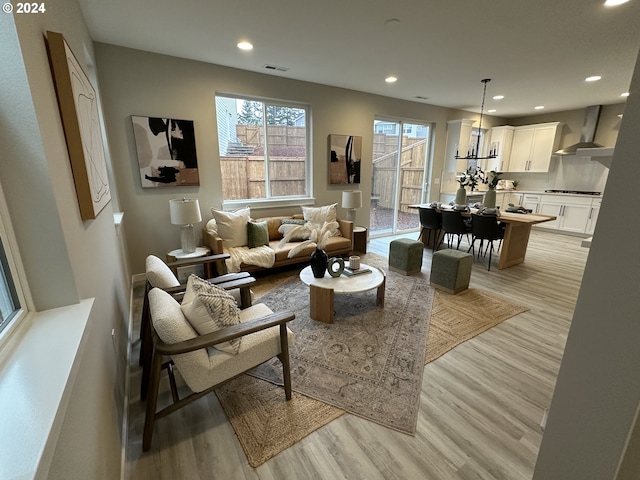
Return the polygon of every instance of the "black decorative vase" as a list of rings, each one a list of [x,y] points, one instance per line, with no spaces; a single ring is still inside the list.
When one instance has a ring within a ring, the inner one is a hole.
[[[325,274],[327,268],[328,260],[328,256],[325,251],[317,247],[311,255],[310,260],[310,264],[313,274],[315,278],[323,278]]]

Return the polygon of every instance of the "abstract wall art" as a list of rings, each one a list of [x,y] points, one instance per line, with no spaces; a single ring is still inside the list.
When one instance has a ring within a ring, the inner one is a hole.
[[[329,164],[329,184],[360,184],[361,158],[362,137],[349,135],[331,134],[329,137],[329,149],[330,153]]]
[[[142,188],[181,186],[199,186],[199,179],[194,130],[194,122],[189,120],[182,120],[171,118],[132,116],[132,121],[137,153]]]
[[[107,205],[111,198],[107,172],[101,125],[98,110],[98,101],[94,88],[61,33],[47,31],[47,41],[51,66],[70,160],[81,217],[84,220],[95,219],[101,210]]]

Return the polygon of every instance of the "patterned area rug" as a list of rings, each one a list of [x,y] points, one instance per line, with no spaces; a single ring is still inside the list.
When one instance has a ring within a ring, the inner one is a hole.
[[[405,276],[391,272],[387,276],[384,308],[376,306],[376,291],[334,295],[335,324],[326,324],[309,318],[309,287],[294,277],[259,300],[274,310],[284,310],[294,312],[297,318],[288,325],[295,334],[295,342],[290,351],[293,390],[388,427],[410,434],[415,432],[424,365],[424,357],[433,292],[423,275]],[[277,384],[282,384],[282,370],[278,359],[255,368],[250,374]]]
[[[293,399],[287,403],[284,398],[284,390],[276,384],[253,377],[243,376],[215,391],[231,423],[252,467],[256,467],[343,414],[344,410],[299,393],[300,376],[304,378],[304,371],[298,371],[293,377],[294,392]],[[509,318],[528,309],[481,290],[471,289],[454,296],[437,291],[433,292],[428,286],[420,303],[422,310],[432,309],[424,364],[434,360],[456,346]],[[278,290],[292,283],[299,283],[295,278],[285,280],[285,285],[275,280],[271,298],[268,293],[257,299],[254,303],[279,301],[284,303],[269,306],[277,310],[287,310],[296,297],[288,287],[289,295]],[[317,328],[325,330],[354,321],[347,317],[344,302],[339,302],[341,295],[336,295],[336,322],[332,325],[319,324]],[[375,291],[368,297],[364,294],[357,294],[354,301],[360,303],[370,318],[382,310],[375,307]],[[390,281],[397,279],[413,279],[426,285],[426,275],[405,277],[390,272],[387,281],[387,293],[384,310],[392,309],[397,310],[390,302]],[[308,321],[308,287],[301,285],[297,295],[303,295],[302,307],[291,308],[299,317],[293,322],[298,322],[303,315]],[[354,375],[354,380],[362,378],[370,388],[381,379],[366,368]],[[369,253],[364,261],[371,265],[386,266],[386,259]],[[300,339],[299,328],[294,324],[296,335],[296,349],[305,344]],[[280,378],[279,367],[276,363],[271,376],[276,380]],[[415,429],[415,419],[405,420],[401,424],[411,424]],[[414,361],[412,367],[421,370],[419,363]],[[292,366],[295,373],[296,367],[292,352]],[[311,365],[317,372],[322,366]],[[417,395],[420,393],[421,381],[417,386]],[[429,301],[433,293],[433,302],[432,307]],[[374,405],[368,411],[376,410]],[[337,345],[336,350],[344,348]],[[310,377],[306,374],[307,384]],[[404,383],[398,378],[397,383]]]

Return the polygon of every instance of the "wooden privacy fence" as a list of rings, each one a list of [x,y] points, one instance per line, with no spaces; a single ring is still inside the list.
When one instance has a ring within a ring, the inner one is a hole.
[[[265,162],[263,157],[251,156],[221,156],[221,172],[224,179],[223,186],[223,194],[225,199],[232,200],[258,198],[265,198],[266,192]],[[305,157],[269,157],[271,196],[282,196],[303,195],[305,191]]]
[[[398,135],[374,134],[372,197],[376,200],[377,207],[395,209],[393,193],[396,187],[396,168],[398,141]],[[424,179],[424,172],[426,157],[426,139],[414,138],[402,136],[402,148],[400,156],[400,187],[399,196],[400,212],[412,212],[407,205],[420,203]]]
[[[223,194],[225,199],[232,200],[258,198],[266,198],[266,183],[264,149],[264,127],[257,125],[236,125],[237,144],[242,144],[242,148],[234,148],[237,153],[220,156],[223,180]],[[305,161],[306,131],[305,127],[289,126],[266,126],[269,161],[270,194],[272,197],[302,195],[306,194],[305,171]]]

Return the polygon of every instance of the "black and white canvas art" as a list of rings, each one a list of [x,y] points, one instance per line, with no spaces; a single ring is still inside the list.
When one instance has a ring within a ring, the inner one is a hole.
[[[184,120],[169,118],[132,116],[132,120],[136,145],[142,188],[178,186],[199,186],[199,179],[194,130],[194,122],[190,120]]]
[[[362,136],[332,134],[329,138],[330,148],[329,171],[329,184],[360,184],[361,156]]]

